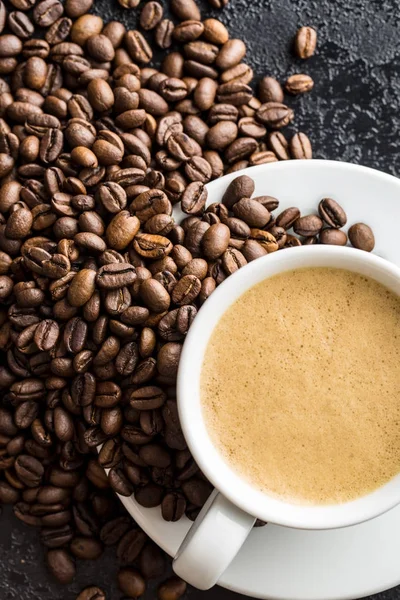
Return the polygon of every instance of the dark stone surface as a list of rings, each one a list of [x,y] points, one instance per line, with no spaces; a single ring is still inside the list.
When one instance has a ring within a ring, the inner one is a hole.
[[[230,4],[221,12],[204,9],[202,14],[218,14],[229,27],[231,36],[244,39],[248,46],[247,62],[253,67],[257,76],[271,74],[281,79],[294,72],[305,72],[311,74],[316,83],[313,92],[305,97],[289,100],[296,112],[293,130],[304,130],[313,141],[315,157],[350,161],[378,168],[396,175],[399,169],[400,79],[400,59],[398,53],[398,41],[400,22],[400,0],[230,0]],[[72,600],[83,587],[96,583],[106,591],[108,600],[121,598],[114,581],[117,567],[112,551],[106,553],[98,562],[80,562],[75,582],[67,587],[60,586],[52,581],[43,564],[43,552],[38,541],[37,533],[17,522],[9,508],[5,508],[0,519],[0,600],[51,600],[55,598]],[[319,31],[318,54],[307,62],[295,60],[290,52],[291,42],[297,27],[305,24],[314,25]],[[120,19],[132,29],[135,25],[136,11],[123,11],[114,0],[95,0],[95,11],[105,19]],[[189,600],[234,600],[238,595],[218,588],[206,593],[193,590],[188,591]],[[374,596],[375,600],[400,600],[400,588]],[[146,599],[156,598],[153,585],[146,594]]]

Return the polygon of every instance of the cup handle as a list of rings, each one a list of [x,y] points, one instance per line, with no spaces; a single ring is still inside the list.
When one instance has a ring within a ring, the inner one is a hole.
[[[206,590],[215,585],[223,573],[232,561],[248,536],[256,519],[237,507],[216,490],[214,490],[191,527],[178,550],[173,562],[173,568],[176,574],[190,584],[199,589]]]

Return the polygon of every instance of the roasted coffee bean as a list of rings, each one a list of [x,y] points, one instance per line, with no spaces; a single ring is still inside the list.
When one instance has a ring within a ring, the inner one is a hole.
[[[210,260],[215,260],[221,256],[225,252],[229,245],[230,233],[229,227],[228,227],[222,223],[217,223],[219,224],[212,225],[205,233],[202,239],[202,246],[205,256]]]
[[[3,504],[16,504],[20,498],[20,494],[18,490],[13,487],[8,483],[4,481],[0,481],[0,502]]]
[[[229,275],[236,271],[247,263],[247,262],[243,254],[238,250],[234,248],[228,248],[223,254],[221,259],[223,268],[226,274]]]
[[[305,237],[311,237],[319,233],[323,226],[323,221],[316,215],[307,215],[309,216],[300,217],[293,223],[293,228],[296,233]]]
[[[134,266],[128,263],[111,263],[100,268],[96,276],[96,283],[100,288],[109,290],[121,288],[134,282],[136,278],[136,271]]]
[[[276,221],[275,222],[276,226],[282,227],[286,230],[291,228],[295,221],[300,218],[300,210],[296,207],[291,207],[286,209],[276,217]]]
[[[146,589],[146,585],[144,580],[140,573],[136,570],[132,568],[124,568],[119,571],[117,578],[119,587],[122,593],[130,597],[136,597],[140,596],[144,593]]]
[[[297,133],[290,139],[289,144],[290,153],[292,158],[297,159],[312,159],[312,150],[311,143],[308,137],[303,133]]]
[[[103,547],[101,543],[97,539],[88,537],[78,536],[73,539],[70,545],[70,550],[75,557],[80,559],[91,560],[95,560],[100,557],[103,552]]]
[[[275,78],[267,76],[262,79],[259,84],[259,98],[263,104],[264,103],[275,102],[282,103],[284,98],[284,94],[282,88],[280,84]]]
[[[35,343],[39,350],[43,351],[47,351],[52,349],[56,345],[59,335],[59,327],[56,321],[48,319],[42,321],[35,330],[34,339]]]
[[[61,549],[54,549],[47,552],[46,560],[48,568],[52,574],[60,583],[67,584],[71,582],[75,575],[75,564],[73,559],[69,553],[65,550],[60,548]]]
[[[201,21],[201,15],[198,7],[194,0],[171,0],[171,9],[174,14],[182,21],[189,20],[194,20]]]
[[[100,531],[100,538],[105,546],[110,546],[118,543],[125,533],[130,530],[131,526],[131,521],[129,517],[123,516],[125,517],[119,517],[110,521],[103,526]]]
[[[61,16],[63,12],[63,7],[61,3],[56,0],[43,0],[36,5],[33,12],[33,18],[36,24],[42,27],[48,27],[54,23]]]
[[[284,248],[293,247],[297,247],[302,245],[301,241],[295,236],[288,234],[287,235],[286,241],[284,247]],[[313,240],[314,238],[314,236],[313,236],[309,239]]]
[[[234,106],[239,106],[247,104],[251,99],[253,94],[251,88],[246,84],[240,81],[229,81],[231,82],[224,83],[218,86],[217,95],[218,102],[230,104]],[[260,119],[263,123],[262,119]]]
[[[135,498],[138,503],[142,506],[146,508],[151,508],[157,506],[161,503],[163,495],[163,490],[158,484],[149,483],[144,486],[137,489],[135,493]]]
[[[177,521],[182,517],[185,512],[186,506],[186,501],[183,495],[179,493],[175,492],[169,492],[163,499],[161,506],[162,515],[164,520],[173,522]]]
[[[15,469],[18,476],[24,483],[28,487],[34,487],[38,486],[41,482],[44,473],[44,469],[42,464],[38,460],[32,456],[26,455],[21,454],[15,461]]]
[[[312,78],[308,75],[304,74],[294,74],[287,79],[285,83],[285,88],[288,93],[294,95],[302,94],[307,92],[311,90],[314,86],[314,82]]]
[[[356,223],[350,227],[348,233],[349,239],[352,245],[356,248],[369,252],[373,250],[375,245],[375,238],[373,232],[369,226],[363,223]]]
[[[296,54],[299,58],[306,59],[310,58],[315,52],[317,40],[317,33],[312,27],[304,26],[297,31],[294,42],[294,50]]]
[[[250,198],[253,193],[255,188],[254,183],[252,179],[246,175],[243,175],[236,178],[230,183],[223,196],[222,201],[229,209],[232,209],[233,205],[243,198]]]
[[[150,1],[145,4],[141,12],[140,19],[140,24],[143,29],[148,31],[154,29],[158,24],[161,20],[163,16],[163,10],[162,5],[155,1]]]
[[[171,297],[173,303],[179,306],[187,305],[192,303],[198,295],[200,291],[201,287],[201,281],[194,275],[184,275],[176,284],[173,289]]]
[[[238,39],[231,39],[226,41],[219,52],[216,62],[217,67],[225,71],[230,68],[238,64],[244,57],[246,53],[246,47],[243,41]]]
[[[203,183],[198,181],[190,184],[186,189],[182,196],[182,210],[188,214],[196,215],[203,213],[208,194],[206,189]]]
[[[151,60],[152,56],[152,50],[143,36],[139,31],[128,31],[125,37],[125,44],[129,53],[133,60],[142,63],[147,63]]]
[[[90,586],[81,591],[76,598],[76,600],[106,600],[106,596],[104,592],[99,587],[95,586]]]
[[[262,204],[249,198],[243,198],[233,205],[233,212],[236,217],[243,220],[248,225],[251,227],[264,228],[270,220],[270,213]]]
[[[169,578],[163,583],[159,587],[157,592],[157,596],[159,600],[178,600],[184,595],[186,591],[187,585],[183,580],[178,577],[174,576]],[[221,3],[221,7],[227,0],[209,0],[209,1]]]
[[[327,244],[345,246],[348,240],[346,233],[344,231],[333,228],[328,228],[322,230],[319,235],[319,242],[322,244]]]
[[[256,112],[257,119],[271,129],[280,129],[286,126],[289,122],[293,120],[294,114],[290,108],[279,102],[268,102],[261,105],[259,109]]]
[[[333,228],[337,228],[338,229],[344,226],[347,222],[347,217],[345,212],[341,206],[337,202],[331,198],[325,198],[320,201],[318,209],[320,216],[327,225]]]
[[[121,538],[118,544],[117,551],[117,556],[122,564],[127,564],[132,563],[136,560],[140,553],[143,548],[146,541],[146,535],[141,530],[137,529],[129,529]]]
[[[146,279],[141,285],[139,290],[141,298],[145,305],[152,311],[156,313],[161,313],[168,309],[170,304],[170,296],[161,283],[160,283],[154,279]]]
[[[155,39],[156,43],[159,47],[163,49],[167,49],[171,46],[172,42],[172,34],[174,30],[174,24],[171,20],[167,19],[162,19],[156,27],[155,32]]]

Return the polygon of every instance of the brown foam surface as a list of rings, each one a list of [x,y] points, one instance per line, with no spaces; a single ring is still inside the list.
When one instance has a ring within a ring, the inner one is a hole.
[[[322,504],[352,500],[384,484],[400,471],[400,299],[374,280],[341,269],[307,268],[288,272],[263,281],[242,295],[224,314],[210,339],[201,373],[201,399],[206,422],[213,442],[231,466],[258,489],[298,504]]]

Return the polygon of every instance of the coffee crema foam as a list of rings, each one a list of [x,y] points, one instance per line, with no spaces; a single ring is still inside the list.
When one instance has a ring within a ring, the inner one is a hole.
[[[400,298],[372,279],[342,269],[324,268],[307,268],[290,271],[265,280],[244,293],[223,315],[209,341],[201,372],[201,401],[206,424],[213,443],[233,469],[256,488],[278,498],[298,504],[325,504],[346,502],[366,494],[383,485],[400,472]]]

